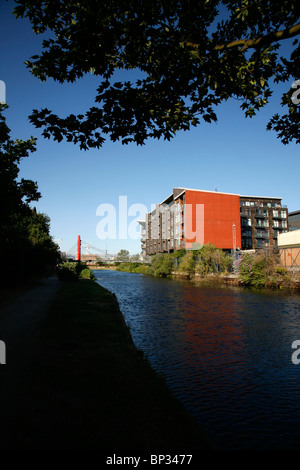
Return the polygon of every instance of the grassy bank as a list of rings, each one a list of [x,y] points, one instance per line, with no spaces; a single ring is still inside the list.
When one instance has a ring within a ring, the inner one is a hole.
[[[194,421],[169,391],[164,382],[153,370],[133,345],[129,330],[125,324],[114,295],[110,293],[93,281],[81,279],[76,282],[63,282],[40,333],[30,344],[35,356],[34,364],[27,364],[23,372],[24,380],[21,384],[18,406],[8,402],[7,416],[2,417],[2,428],[6,430],[6,439],[0,443],[0,448],[49,449],[93,449],[116,453],[128,450],[143,451],[164,451],[181,453],[210,448],[205,436]]]

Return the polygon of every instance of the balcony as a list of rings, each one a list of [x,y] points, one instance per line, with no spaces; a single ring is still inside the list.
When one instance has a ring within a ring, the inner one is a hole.
[[[269,233],[257,233],[255,236],[255,238],[269,238]]]
[[[255,226],[257,228],[269,228],[269,224],[265,223],[266,224],[262,224],[256,223]]]
[[[255,218],[268,218],[268,213],[261,213],[257,212],[256,214],[255,212]]]

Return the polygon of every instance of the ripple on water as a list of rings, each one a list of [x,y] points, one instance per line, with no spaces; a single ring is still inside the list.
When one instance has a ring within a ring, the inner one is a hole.
[[[247,448],[275,449],[280,448],[299,449],[300,433],[298,426],[300,415],[300,368],[291,363],[291,344],[296,339],[300,339],[300,296],[250,291],[233,288],[203,288],[184,281],[159,280],[140,275],[111,271],[95,271],[96,276],[100,284],[116,293],[122,313],[130,327],[134,343],[146,353],[152,366],[164,376],[170,388],[205,429],[214,437],[221,447],[238,449]]]

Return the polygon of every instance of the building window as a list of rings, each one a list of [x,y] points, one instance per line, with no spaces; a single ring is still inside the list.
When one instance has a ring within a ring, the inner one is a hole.
[[[252,242],[251,238],[249,239],[248,237],[247,239],[243,239],[242,242],[242,248],[245,249],[251,249],[252,247]]]
[[[279,213],[277,210],[273,210],[273,217],[278,217]]]
[[[281,217],[283,218],[287,218],[287,214],[286,211],[281,211]]]
[[[265,248],[269,247],[269,240],[267,239],[258,239],[257,242],[257,248]]]
[[[287,221],[282,221],[282,226],[283,228],[287,228]]]

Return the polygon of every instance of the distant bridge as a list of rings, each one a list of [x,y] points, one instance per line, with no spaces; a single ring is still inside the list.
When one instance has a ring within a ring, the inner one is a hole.
[[[110,260],[116,257],[116,254],[112,254],[107,252],[107,250],[103,250],[98,248],[94,246],[90,243],[83,241],[78,235],[78,240],[66,253],[66,258],[70,260],[94,261],[101,260]]]
[[[100,249],[94,246],[90,243],[82,241],[79,235],[77,241],[66,253],[66,258],[69,260],[83,261],[87,262],[94,263],[98,261],[126,261],[123,259],[118,259],[117,254],[113,253],[109,253],[105,250]],[[126,262],[142,262],[142,260],[137,260],[129,258]]]

